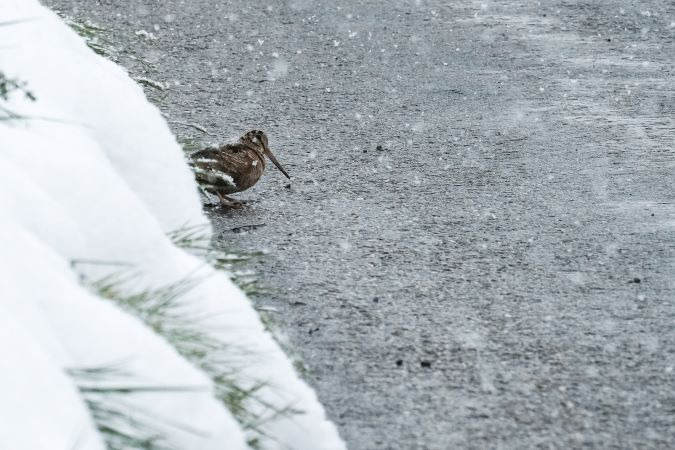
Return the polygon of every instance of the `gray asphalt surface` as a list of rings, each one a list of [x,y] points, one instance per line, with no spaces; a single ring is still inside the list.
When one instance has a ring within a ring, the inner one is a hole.
[[[253,265],[271,291],[256,301],[279,312],[273,316],[309,369],[307,375],[351,449],[550,448],[672,448],[675,444],[675,4],[670,1],[515,2],[365,1],[223,1],[49,0],[48,4],[111,29],[120,60],[133,74],[173,85],[166,91],[147,88],[180,136],[204,144],[229,140],[254,127],[267,131],[274,152],[294,179],[292,188],[272,165],[256,187],[238,197],[257,201],[243,210],[211,214],[219,239],[237,249],[269,251]],[[155,42],[134,34],[143,29],[158,36]],[[243,233],[231,229],[252,224],[266,224]],[[214,135],[204,135],[186,123],[198,123]]]

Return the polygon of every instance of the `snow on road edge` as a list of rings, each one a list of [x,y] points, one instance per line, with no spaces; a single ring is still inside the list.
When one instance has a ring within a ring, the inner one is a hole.
[[[124,397],[128,404],[152,417],[152,426],[179,448],[245,448],[245,436],[223,404],[214,398],[211,380],[142,322],[93,294],[80,277],[97,280],[118,275],[121,266],[133,274],[118,287],[129,295],[144,290],[160,288],[190,277],[201,281],[179,298],[182,316],[225,347],[235,349],[222,371],[230,371],[241,386],[257,386],[257,396],[278,410],[296,410],[296,414],[283,414],[260,423],[262,448],[340,449],[345,447],[312,390],[296,376],[290,362],[263,327],[248,300],[228,278],[172,244],[165,234],[183,227],[202,225],[211,232],[202,210],[192,175],[184,161],[183,154],[158,110],[146,100],[140,87],[119,67],[93,53],[74,32],[35,0],[10,0],[0,7],[0,22],[27,20],[0,27],[0,68],[9,76],[25,80],[38,101],[32,102],[19,93],[12,95],[7,108],[28,118],[0,122],[0,232],[5,250],[0,257],[0,308],[30,333],[31,341],[19,337],[13,329],[2,330],[8,342],[37,354],[35,358],[16,361],[15,373],[31,373],[50,360],[54,374],[69,369],[121,364],[135,382],[166,388],[152,392],[135,392]],[[91,420],[82,414],[85,401],[77,395],[76,379],[59,378],[72,413],[63,414],[53,442],[91,442],[86,448],[101,448]],[[37,416],[47,421],[50,409],[42,407],[48,399],[29,397],[30,408],[11,402],[0,403],[0,417],[12,417],[15,433],[11,436],[0,435],[1,446],[24,437],[31,448],[44,448],[31,427]],[[73,270],[72,261],[101,262],[79,265]],[[17,410],[25,411],[26,415],[12,415]]]

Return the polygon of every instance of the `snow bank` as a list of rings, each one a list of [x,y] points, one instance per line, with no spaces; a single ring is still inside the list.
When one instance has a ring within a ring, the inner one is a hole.
[[[92,53],[75,33],[34,0],[6,0],[0,7],[0,22],[26,20],[0,26],[0,69],[8,76],[23,79],[37,99],[34,103],[17,91],[4,106],[26,118],[0,121],[0,284],[0,332],[4,371],[0,378],[0,423],[13,425],[0,429],[0,448],[104,448],[102,436],[96,429],[97,408],[121,410],[141,429],[178,448],[247,448],[246,440],[257,436],[262,448],[335,449],[345,448],[312,391],[296,377],[291,364],[263,327],[246,297],[223,275],[174,245],[166,233],[199,224],[210,230],[202,211],[193,177],[183,159],[183,153],[157,109],[146,101],[142,91],[120,67]],[[269,405],[278,410],[290,408],[301,412],[267,419],[257,426],[262,433],[244,431],[216,395],[213,378],[200,370],[203,361],[185,359],[166,336],[160,336],[142,320],[124,311],[82,281],[119,277],[120,271],[130,275],[117,283],[118,294],[123,297],[169,286],[187,279],[200,281],[177,299],[181,319],[222,347],[227,358],[215,362],[244,389],[256,387],[257,401],[246,405],[254,415],[269,415]]]

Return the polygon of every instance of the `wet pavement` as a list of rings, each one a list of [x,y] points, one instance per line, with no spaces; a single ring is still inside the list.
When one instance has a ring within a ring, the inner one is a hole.
[[[253,128],[266,130],[273,151],[293,178],[292,185],[270,164],[260,184],[237,197],[255,201],[243,210],[211,213],[219,241],[239,250],[268,252],[252,264],[270,291],[255,300],[269,310],[308,370],[303,375],[314,387],[351,449],[538,448],[670,448],[675,440],[675,88],[675,4],[666,1],[524,2],[357,1],[335,2],[285,1],[281,2],[215,1],[49,0],[69,15],[94,21],[111,30],[106,36],[132,75],[154,80],[170,88],[145,87],[149,96],[162,109],[178,137],[194,147],[231,140]]]

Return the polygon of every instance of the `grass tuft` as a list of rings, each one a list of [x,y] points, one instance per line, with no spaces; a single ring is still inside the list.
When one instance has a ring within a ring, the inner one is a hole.
[[[93,420],[104,439],[108,448],[114,450],[136,449],[157,450],[176,450],[164,438],[165,433],[154,424],[166,421],[138,408],[136,404],[132,404],[127,400],[130,394],[153,392],[171,393],[200,388],[161,386],[141,386],[130,384],[129,380],[132,376],[118,367],[108,366],[87,368],[73,368],[66,371],[73,378],[91,413]],[[174,425],[178,430],[197,433],[197,431],[188,429],[179,425]]]
[[[95,24],[88,20],[83,21],[79,21],[73,18],[57,12],[64,22],[74,30],[79,35],[83,38],[87,46],[91,48],[96,53],[109,59],[114,62],[118,61],[119,52],[110,41],[103,37],[105,33],[110,33],[111,31]]]
[[[205,232],[205,226],[185,227],[169,234],[170,239],[178,246],[200,256],[217,269],[226,271],[234,283],[251,299],[269,294],[269,290],[262,286],[256,273],[246,267],[257,258],[264,256],[264,252],[255,252],[243,253],[214,247]],[[291,360],[296,371],[300,376],[307,377],[309,370],[298,353],[291,347],[279,329],[273,315],[275,311],[253,304],[264,327],[274,338]]]
[[[182,355],[209,375],[215,386],[215,395],[233,415],[250,437],[253,448],[266,436],[263,425],[276,418],[301,413],[292,407],[278,408],[264,400],[259,394],[261,389],[269,385],[265,382],[249,379],[247,388],[241,384],[237,366],[238,354],[245,354],[245,349],[239,349],[234,346],[224,346],[223,342],[211,336],[205,329],[203,318],[191,316],[182,303],[182,298],[190,293],[203,279],[190,276],[164,287],[147,289],[129,293],[125,287],[136,278],[133,274],[116,274],[94,281],[83,280],[97,295],[110,300],[142,320],[157,333],[162,336]],[[115,408],[101,404],[98,396],[91,403],[87,397],[88,403],[94,416],[117,423],[120,418]],[[184,246],[189,244],[193,250],[203,251],[202,246],[196,244],[204,241],[191,231],[182,231],[172,235],[175,242]],[[128,387],[108,388],[107,394],[124,394],[130,392]],[[148,431],[138,443],[155,444],[154,435]],[[87,395],[102,394],[96,390],[83,388],[82,392]],[[149,386],[136,386],[134,391],[160,389]],[[109,434],[114,434],[122,441],[128,438],[123,432],[118,436],[110,430],[104,430]],[[161,447],[137,447],[129,446],[125,448],[157,448]],[[242,259],[227,257],[229,261]],[[173,390],[186,389],[179,387],[172,387]],[[120,426],[113,426],[114,430],[119,431]]]
[[[28,100],[35,101],[36,99],[35,95],[27,89],[27,83],[16,78],[9,78],[3,73],[5,72],[0,71],[0,99],[5,101],[9,100],[10,94],[15,91],[21,92]]]
[[[31,91],[27,89],[27,83],[17,78],[9,78],[0,70],[0,100],[4,101],[8,101],[13,92],[21,92],[29,101],[36,101],[36,96]],[[0,121],[4,121],[20,119],[24,118],[24,116],[20,115],[3,105],[0,105]]]
[[[140,84],[146,86],[151,87],[160,91],[164,91],[168,89],[169,86],[168,83],[162,83],[146,77],[134,77],[135,81],[136,81]]]
[[[180,247],[202,258],[216,269],[227,272],[233,282],[249,297],[253,297],[268,293],[260,284],[259,278],[256,273],[245,267],[257,258],[263,256],[265,252],[246,252],[234,251],[221,246],[215,247],[205,232],[205,226],[195,226],[182,228],[168,234],[168,236],[176,246]]]

